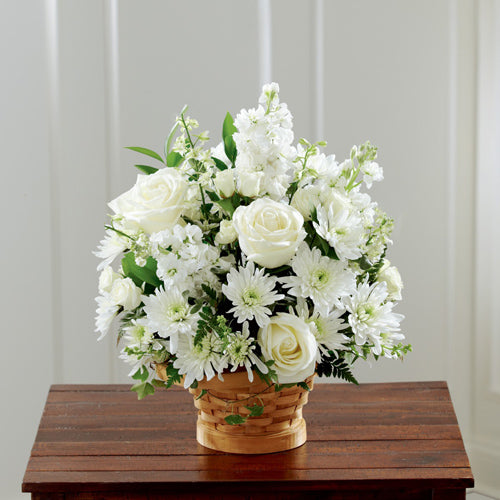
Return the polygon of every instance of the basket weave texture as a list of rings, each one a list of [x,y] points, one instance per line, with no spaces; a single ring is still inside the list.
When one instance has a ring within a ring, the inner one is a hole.
[[[253,382],[249,382],[247,372],[225,373],[223,382],[216,377],[208,381],[202,380],[196,389],[188,389],[194,398],[194,405],[198,409],[197,440],[201,445],[224,452],[255,454],[282,451],[294,448],[303,444],[307,438],[305,421],[302,416],[302,408],[308,401],[308,391],[299,386],[285,388],[277,392],[274,385],[269,386],[255,374]],[[223,419],[233,413],[249,418],[243,423],[238,425],[230,425]],[[253,406],[253,404],[264,405],[262,416],[248,417],[250,411],[244,406]],[[313,384],[313,375],[304,381],[312,390]],[[157,366],[157,374],[163,379],[164,368]]]

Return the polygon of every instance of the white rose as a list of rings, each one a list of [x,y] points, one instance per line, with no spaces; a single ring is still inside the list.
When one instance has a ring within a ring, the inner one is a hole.
[[[400,274],[398,270],[395,266],[390,266],[390,261],[384,258],[384,263],[382,267],[379,272],[377,279],[378,282],[384,282],[387,284],[388,298],[392,300],[401,300],[402,298],[401,290],[403,289],[403,283]]]
[[[177,170],[170,168],[164,168],[150,175],[138,175],[136,183],[132,188],[109,203],[109,207],[117,214],[124,217],[124,225],[136,229],[141,229],[150,234],[156,232],[173,227],[177,221],[182,211],[187,185],[183,177]]]
[[[258,338],[264,360],[274,360],[273,369],[277,372],[279,384],[301,382],[314,373],[317,348],[317,342],[307,323],[302,319],[294,315],[286,313],[281,313],[272,317],[266,327],[259,329]]]
[[[306,235],[303,226],[304,219],[298,210],[290,206],[268,199],[257,199],[248,206],[241,206],[236,209],[233,216],[234,227],[237,233],[241,249],[249,259],[266,268],[275,268],[288,263],[295,254],[298,247]]]
[[[216,188],[218,193],[220,197],[228,198],[232,196],[235,190],[234,174],[232,169],[226,169],[217,173],[214,179],[214,184]]]
[[[220,224],[220,230],[215,237],[215,244],[229,244],[233,242],[237,239],[238,235],[235,229],[232,221],[226,220],[222,220]]]
[[[118,279],[114,281],[110,294],[110,298],[115,304],[120,305],[126,310],[131,310],[136,308],[141,302],[142,298],[142,290],[135,285],[131,278],[127,278],[122,279]]]
[[[114,272],[111,266],[106,266],[103,270],[100,275],[99,280],[99,291],[102,293],[108,293],[111,291],[114,281],[120,277],[119,273]]]
[[[261,184],[264,178],[264,172],[260,171],[252,172],[248,171],[240,172],[238,182],[238,192],[242,195],[248,197],[254,197],[258,196],[261,191]]]
[[[297,209],[302,215],[306,221],[311,220],[311,214],[315,207],[320,204],[319,194],[320,190],[317,186],[308,185],[303,188],[299,188],[294,195],[291,202],[291,206]]]

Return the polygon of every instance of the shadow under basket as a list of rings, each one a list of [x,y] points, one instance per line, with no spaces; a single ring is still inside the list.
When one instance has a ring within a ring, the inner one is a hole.
[[[276,392],[274,385],[269,386],[255,374],[253,382],[249,382],[247,371],[223,374],[224,382],[215,377],[209,381],[202,380],[196,389],[188,389],[194,398],[194,403],[198,411],[196,440],[203,446],[223,452],[243,454],[260,454],[277,452],[293,449],[305,443],[307,438],[305,421],[302,415],[302,408],[308,401],[308,391],[298,385]],[[224,418],[236,414],[247,418],[246,422],[236,425],[229,425]],[[265,405],[261,416],[248,417],[250,411],[247,407],[255,404]],[[165,365],[157,365],[156,371],[160,379],[166,380]],[[313,388],[313,375],[305,380],[309,388]]]

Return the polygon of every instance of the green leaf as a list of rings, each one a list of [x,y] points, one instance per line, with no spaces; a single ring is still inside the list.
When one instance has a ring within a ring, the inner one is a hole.
[[[214,157],[211,157],[211,158],[214,162],[217,168],[222,171],[227,169],[229,168],[223,161],[218,158]]]
[[[217,202],[221,199],[220,198],[215,192],[211,191],[205,190],[205,192],[210,199],[211,200],[215,202]]]
[[[230,161],[234,164],[236,158],[237,152],[236,146],[235,142],[233,138],[233,133],[238,131],[234,125],[234,121],[230,113],[228,112],[225,118],[223,123],[222,134],[224,145],[226,155]]]
[[[155,390],[153,385],[149,383],[141,382],[143,383],[134,384],[136,385],[132,386],[131,391],[135,391],[138,396],[139,401],[148,395],[150,395],[154,394]]]
[[[148,257],[145,267],[138,266],[135,261],[135,256],[133,252],[128,252],[122,260],[122,268],[125,276],[130,277],[138,287],[141,287],[143,283],[146,283],[156,287],[160,287],[163,283],[156,274],[157,262],[153,257]]]
[[[302,388],[308,392],[312,391],[306,382],[300,382],[296,385]]]
[[[180,153],[176,152],[170,152],[167,157],[166,162],[167,166],[170,167],[176,167],[180,165],[184,159],[182,155]]]
[[[166,370],[167,379],[166,386],[168,388],[172,387],[175,383],[180,383],[182,379],[181,375],[179,374],[179,370],[172,365],[171,363],[167,365]]]
[[[232,216],[235,210],[235,209],[232,203],[231,199],[227,198],[215,201],[218,205],[230,215]]]
[[[131,377],[135,380],[139,380],[145,383],[149,375],[147,368],[145,366],[141,366]]]
[[[152,150],[142,147],[127,147],[125,148],[145,155],[146,155],[155,159],[163,163],[164,163],[164,161],[160,155]]]
[[[143,165],[138,165],[138,164],[134,166],[137,168],[142,172],[148,175],[152,174],[158,171],[159,169],[154,167]]]
[[[275,384],[275,392],[279,392],[284,389],[286,388],[290,388],[296,385],[295,383],[287,383],[285,384]]]
[[[152,382],[153,386],[160,388],[165,388],[166,386],[165,382],[161,380],[155,379],[153,379]]]
[[[196,400],[198,400],[202,398],[205,394],[207,394],[208,391],[206,389],[202,389],[201,393],[196,397]]]
[[[256,403],[254,405],[250,406],[246,406],[244,407],[250,411],[249,417],[255,417],[263,415],[264,407]]]
[[[189,387],[192,389],[196,389],[198,386],[198,381],[196,380],[195,379]]]
[[[171,143],[173,139],[174,135],[177,130],[179,126],[180,125],[176,122],[174,126],[172,128],[165,142],[164,150],[165,156],[167,158],[170,151]]]
[[[230,425],[239,425],[245,423],[247,419],[237,414],[233,414],[224,418],[225,421]]]

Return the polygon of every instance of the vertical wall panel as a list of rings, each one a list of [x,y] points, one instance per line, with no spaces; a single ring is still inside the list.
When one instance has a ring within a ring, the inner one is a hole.
[[[59,233],[60,317],[59,327],[62,350],[63,381],[67,383],[86,382],[103,382],[109,379],[111,370],[108,349],[115,341],[110,337],[97,344],[94,329],[95,304],[94,298],[97,293],[96,268],[98,260],[92,253],[102,236],[106,210],[106,139],[105,100],[103,4],[98,0],[83,2],[72,0],[58,3],[59,70],[59,89],[58,118],[59,148],[54,159],[57,178],[58,207],[59,211],[55,222]]]
[[[52,290],[50,178],[47,85],[43,2],[17,1],[3,6],[0,21],[0,59],[2,63],[2,76],[0,80],[0,149],[2,153],[0,211],[2,215],[1,258],[2,266],[0,294],[2,317],[1,341],[2,355],[2,384],[0,422],[0,498],[7,499],[20,497],[20,485],[49,385],[53,381]]]
[[[403,364],[383,361],[370,369],[366,364],[357,368],[361,381],[421,379],[446,379],[446,363],[442,360],[446,347],[446,289],[447,252],[446,229],[447,220],[448,100],[449,66],[448,11],[446,3],[429,1],[411,2],[384,1],[325,2],[325,127],[329,145],[339,158],[346,158],[352,145],[369,139],[379,147],[379,161],[385,170],[385,181],[373,188],[373,196],[387,212],[395,218],[394,245],[388,252],[388,258],[400,269],[405,285],[402,304],[396,309],[407,316],[402,326],[415,350]]]

